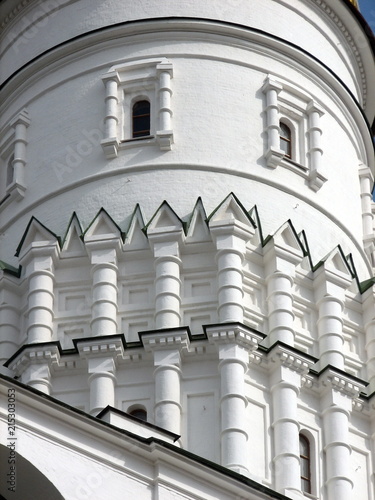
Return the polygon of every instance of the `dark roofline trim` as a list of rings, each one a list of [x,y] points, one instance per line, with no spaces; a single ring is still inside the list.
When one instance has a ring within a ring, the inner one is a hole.
[[[109,405],[108,405],[96,415],[96,418],[102,420],[104,416],[108,413],[114,413],[120,416],[137,423],[142,426],[150,429],[154,429],[168,436],[176,442],[181,436],[170,431],[153,424],[147,421],[142,420],[126,412]]]
[[[237,23],[222,21],[208,18],[171,16],[169,17],[158,17],[139,20],[126,21],[95,29],[75,36],[46,50],[29,61],[19,68],[2,83],[0,87],[0,91],[18,74],[38,60],[57,49],[68,45],[72,42],[85,38],[93,34],[107,31],[116,28],[163,21],[168,22],[174,21],[197,22],[210,22],[217,25],[228,26],[242,29],[246,31],[260,34],[282,43],[307,56],[316,62],[334,77],[350,95],[363,117],[371,134],[371,127],[365,114],[355,96],[343,81],[324,63],[304,49],[293,43],[285,40],[277,36],[262,30]],[[352,8],[363,29],[371,30],[365,20],[354,7],[347,0],[343,0],[347,6]],[[365,31],[371,49],[375,60],[375,42],[371,36]],[[372,126],[375,132],[375,117]]]
[[[269,488],[255,481],[218,464],[202,457],[157,438],[152,437],[146,438],[125,430],[103,421],[96,417],[90,415],[83,411],[69,405],[32,387],[26,385],[5,375],[0,374],[0,380],[3,380],[33,394],[38,397],[61,408],[63,408],[92,422],[103,426],[108,429],[135,440],[141,443],[149,446],[155,444],[185,458],[202,465],[223,475],[232,478],[240,483],[269,496],[274,499],[281,500],[291,500],[290,498]]]
[[[356,383],[358,383],[366,387],[370,384],[367,382],[360,378],[346,372],[332,365],[328,364],[328,365],[318,372],[317,375],[319,377],[325,373],[323,372],[330,371],[336,373],[340,376],[343,376],[351,380]]]

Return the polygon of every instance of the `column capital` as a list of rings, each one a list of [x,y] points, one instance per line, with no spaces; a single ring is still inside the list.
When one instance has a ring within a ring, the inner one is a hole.
[[[123,358],[126,347],[126,344],[123,335],[108,335],[101,337],[94,337],[78,339],[72,339],[75,347],[79,354],[80,358],[86,359],[88,363],[92,360],[97,359],[99,360],[104,359],[115,360],[118,358]]]
[[[139,336],[146,352],[169,351],[175,351],[179,353],[184,349],[188,349],[190,342],[190,331],[188,327],[176,327],[150,331],[144,331],[139,333]]]
[[[259,344],[265,337],[265,335],[241,323],[225,323],[221,324],[204,326],[204,330],[210,343],[218,346],[229,344],[236,345],[246,349],[248,351],[253,351],[257,349]]]
[[[29,369],[29,374],[28,378],[30,378],[30,369],[36,366],[46,366],[50,370],[53,365],[59,365],[61,356],[61,347],[59,341],[55,341],[51,342],[47,342],[24,345],[3,365],[12,370],[16,377],[22,376]]]
[[[353,399],[358,398],[361,392],[365,390],[368,384],[368,383],[360,379],[332,366],[328,365],[318,374],[319,386],[321,394],[331,394],[331,404],[337,404],[334,393],[339,394],[348,398]]]
[[[277,81],[270,75],[268,75],[265,80],[263,85],[262,88],[263,93],[267,93],[271,90],[275,90],[278,94],[283,88],[282,84]]]
[[[300,351],[282,342],[278,341],[269,348],[267,356],[271,370],[273,371],[278,368],[283,367],[302,375],[307,375],[311,367],[315,365],[318,360],[314,357]]]
[[[23,126],[28,127],[30,125],[31,121],[29,117],[28,112],[26,108],[24,108],[18,115],[14,117],[12,121],[10,122],[10,126],[14,128],[15,127],[20,124],[25,125]]]

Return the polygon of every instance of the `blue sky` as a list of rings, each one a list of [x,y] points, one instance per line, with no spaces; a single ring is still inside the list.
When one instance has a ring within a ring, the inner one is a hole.
[[[361,14],[365,17],[373,32],[375,32],[375,0],[359,0]]]

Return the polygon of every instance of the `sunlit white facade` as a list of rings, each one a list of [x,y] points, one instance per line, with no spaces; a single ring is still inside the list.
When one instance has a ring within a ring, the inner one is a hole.
[[[375,118],[375,40],[352,2],[344,0],[261,0],[130,2],[115,0],[6,1],[1,4],[0,230],[1,234],[0,317],[0,355],[2,362],[1,459],[10,479],[0,490],[4,498],[27,498],[33,488],[43,499],[122,498],[125,493],[144,499],[267,499],[374,500],[375,422],[375,257],[372,191],[375,165],[370,127]],[[15,397],[16,441],[9,433],[9,413]],[[17,471],[10,470],[14,450]]]

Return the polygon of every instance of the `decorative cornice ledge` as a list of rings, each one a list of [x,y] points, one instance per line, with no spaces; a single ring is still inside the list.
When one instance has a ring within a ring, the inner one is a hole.
[[[213,344],[236,344],[249,350],[249,351],[253,351],[257,349],[259,342],[265,338],[265,335],[241,323],[222,323],[224,324],[210,325],[204,325],[203,328],[207,337],[209,342]]]
[[[357,63],[359,72],[360,71],[363,96],[363,107],[367,106],[366,105],[367,97],[367,85],[365,75],[364,67],[361,56],[360,52],[357,48],[348,30],[334,10],[328,6],[326,2],[322,0],[314,0],[318,7],[322,9],[332,20],[341,31],[352,50]]]
[[[317,361],[317,359],[294,348],[282,342],[278,341],[269,348],[268,353],[268,358],[270,362],[280,366],[281,365],[285,367],[289,368],[298,373],[305,375],[307,375],[310,369]]]
[[[328,364],[318,375],[320,385],[321,389],[333,389],[353,398],[358,398],[360,394],[368,385],[368,383],[356,377],[346,373],[343,371]]]

